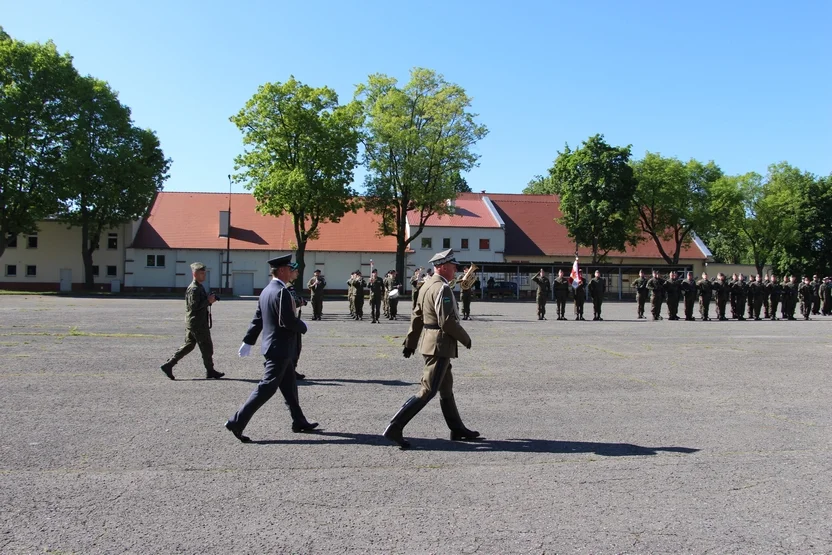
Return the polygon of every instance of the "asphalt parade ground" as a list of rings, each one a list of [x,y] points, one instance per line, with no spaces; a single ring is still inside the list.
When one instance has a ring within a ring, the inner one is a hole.
[[[701,322],[636,320],[634,303],[607,303],[603,322],[583,321],[557,321],[551,303],[547,321],[537,321],[533,303],[474,302],[472,322],[463,322],[474,344],[452,363],[456,398],[464,423],[484,436],[479,442],[451,442],[436,398],[404,429],[414,448],[403,452],[380,436],[390,418],[418,388],[422,358],[400,356],[408,320],[370,324],[367,304],[363,323],[348,320],[346,302],[325,302],[323,321],[310,322],[299,370],[309,378],[300,384],[300,400],[307,417],[322,424],[318,433],[292,434],[288,412],[279,393],[256,414],[246,431],[255,443],[240,444],[222,425],[250,394],[262,374],[262,356],[239,358],[236,353],[257,301],[224,299],[213,308],[216,369],[227,373],[222,381],[206,380],[197,350],[175,367],[176,381],[169,381],[158,368],[184,340],[184,300],[160,299],[33,296],[0,296],[0,553],[497,553],[832,553],[832,379],[832,317],[792,322]]]

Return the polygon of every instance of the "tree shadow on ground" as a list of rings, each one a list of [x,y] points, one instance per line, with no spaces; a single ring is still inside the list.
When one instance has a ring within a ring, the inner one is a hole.
[[[364,380],[360,379],[337,379],[313,378],[307,377],[303,380],[299,380],[297,385],[317,385],[340,386],[344,384],[371,384],[387,386],[411,386],[418,385],[418,383],[399,380],[369,379]]]
[[[497,440],[491,440],[484,438],[474,441],[460,442],[440,439],[408,438],[412,445],[411,451],[485,452],[560,453],[593,453],[600,456],[611,457],[634,456],[654,456],[662,452],[686,454],[696,453],[700,449],[674,446],[662,447],[650,447],[624,443],[607,443],[564,441],[524,438]],[[317,431],[312,431],[302,439],[270,440],[253,441],[254,444],[266,445],[275,444],[298,445],[375,445],[397,447],[380,435]]]
[[[252,383],[256,384],[261,381],[257,379],[231,378],[225,377],[219,379],[199,378],[181,378],[177,377],[175,381],[196,381],[217,382],[221,382],[232,381]]]

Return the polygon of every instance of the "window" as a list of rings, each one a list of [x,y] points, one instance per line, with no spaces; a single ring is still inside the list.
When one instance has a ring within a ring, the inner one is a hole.
[[[94,277],[98,277],[100,275],[99,266],[97,265],[93,265],[92,268],[92,273]]]
[[[17,235],[15,234],[10,234],[8,237],[7,244],[7,248],[17,248]]]
[[[460,246],[461,250],[467,250],[469,247],[469,241],[467,238],[463,238],[462,240],[461,238],[461,244]]]
[[[37,249],[38,247],[38,239],[37,235],[30,235],[29,237],[28,235],[27,247],[31,249]]]
[[[165,267],[165,255],[147,255],[147,262],[146,267]]]
[[[451,248],[451,239],[449,238],[443,238],[443,249],[447,249]]]
[[[479,249],[482,250],[489,250],[490,248],[490,240],[488,239],[479,239]]]
[[[117,276],[117,266],[112,265],[108,265],[107,268],[107,276],[109,277],[113,277]]]
[[[113,250],[118,248],[118,234],[116,233],[109,233],[108,235],[107,244],[107,248]]]
[[[35,277],[37,274],[36,265],[27,265],[26,268],[26,276],[29,277]]]
[[[15,277],[17,274],[17,270],[16,265],[6,265],[6,274],[4,275],[11,277]]]
[[[432,238],[422,238],[421,241],[421,248],[424,249],[431,249],[432,247]]]

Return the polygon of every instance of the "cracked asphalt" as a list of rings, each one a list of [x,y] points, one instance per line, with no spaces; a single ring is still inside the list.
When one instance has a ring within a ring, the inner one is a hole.
[[[607,303],[604,322],[536,321],[534,304],[474,302],[472,322],[463,322],[474,343],[454,363],[454,388],[464,422],[484,435],[482,442],[451,443],[436,399],[404,430],[414,449],[401,452],[380,436],[389,419],[418,387],[420,358],[403,359],[400,344],[409,323],[383,321],[380,325],[346,320],[346,302],[326,302],[323,322],[309,322],[300,368],[308,377],[299,390],[306,416],[321,423],[320,434],[295,434],[279,393],[257,413],[246,431],[255,443],[242,445],[222,426],[255,386],[262,372],[262,357],[238,358],[235,354],[255,308],[255,300],[225,300],[213,307],[215,363],[226,379],[206,382],[197,351],[175,367],[176,381],[167,380],[158,367],[183,342],[183,300],[163,299],[33,296],[0,296],[0,553],[704,553],[832,553],[832,423],[830,366],[832,318],[793,322],[656,322],[635,320],[635,304]]]

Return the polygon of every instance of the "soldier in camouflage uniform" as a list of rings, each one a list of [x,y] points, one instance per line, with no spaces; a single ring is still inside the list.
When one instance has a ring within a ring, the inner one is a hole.
[[[363,320],[363,314],[364,298],[366,283],[363,279],[360,270],[356,270],[352,279],[348,283],[353,292],[353,303],[355,316],[354,317],[355,320]]]
[[[771,320],[778,320],[777,315],[777,310],[782,294],[782,288],[778,281],[777,275],[771,275],[768,285],[766,286],[768,293],[768,313]]]
[[[606,285],[601,275],[600,271],[596,270],[593,278],[589,283],[588,287],[593,304],[594,314],[593,321],[602,321],[603,319],[601,315],[603,299],[606,289]]]
[[[471,301],[473,296],[473,284],[469,287],[465,288],[461,282],[460,285],[460,298],[462,302],[462,310],[463,320],[469,320],[470,318]],[[468,267],[463,270],[467,271]]]
[[[738,313],[737,320],[742,321],[746,320],[744,314],[748,293],[748,287],[744,275],[740,273],[737,281],[735,285],[737,293],[737,311]]]
[[[720,272],[717,276],[717,280],[712,283],[713,292],[716,296],[717,310],[718,321],[723,321],[727,320],[726,313],[726,307],[729,300],[731,287],[724,273]]]
[[[639,278],[634,281],[632,285],[636,292],[636,298],[638,309],[638,319],[645,319],[644,315],[645,305],[649,295],[649,290],[647,286],[648,280],[644,275],[644,270],[639,270]]]
[[[546,303],[551,293],[551,284],[544,269],[540,269],[539,273],[535,275],[531,280],[537,284],[536,302],[537,304],[537,312],[538,320],[545,320],[546,307]]]
[[[754,321],[761,321],[761,312],[765,296],[765,289],[762,278],[759,274],[755,276],[755,281],[750,284],[749,289],[749,294],[751,298],[750,304],[752,307]]]
[[[669,320],[679,320],[678,313],[678,307],[680,299],[681,281],[677,278],[677,274],[675,271],[671,271],[667,280],[664,285]]]
[[[370,296],[370,304],[372,323],[379,323],[381,304],[385,289],[384,281],[379,277],[376,269],[372,269],[368,285]]]
[[[350,319],[356,319],[355,306],[355,292],[352,283],[356,276],[356,272],[352,272],[349,279],[347,281],[348,299],[350,315]]]
[[[730,303],[731,309],[732,319],[737,319],[740,315],[738,312],[738,297],[739,295],[738,274],[734,273],[731,279],[728,283],[728,285],[730,292]]]
[[[812,282],[808,276],[805,276],[802,284],[798,288],[798,294],[801,302],[800,307],[804,320],[809,320],[811,314],[814,301],[814,288]]]
[[[584,311],[584,306],[586,298],[586,292],[587,284],[583,274],[583,270],[580,270],[579,278],[576,285],[572,283],[573,291],[573,298],[575,314],[576,315],[575,320],[585,320],[583,315]]]
[[[694,321],[693,311],[697,295],[697,285],[693,277],[693,273],[688,271],[687,279],[682,282],[681,289],[684,295],[685,313],[685,321]]]
[[[651,312],[654,320],[662,320],[661,312],[661,308],[664,298],[664,281],[661,277],[658,271],[654,270],[652,278],[648,282],[647,287],[651,292]]]
[[[191,264],[193,280],[187,289],[185,297],[186,301],[186,336],[185,343],[177,350],[173,356],[160,367],[164,374],[171,380],[175,380],[172,370],[177,363],[197,346],[199,346],[206,372],[206,379],[219,379],[225,374],[215,370],[213,362],[213,345],[210,330],[210,306],[217,300],[215,294],[207,294],[202,284],[206,278],[206,268],[204,264],[196,262]]]
[[[755,282],[755,276],[748,276],[748,281],[745,289],[746,293],[747,319],[752,320],[755,318],[754,313],[754,292],[751,287]]]
[[[798,289],[799,285],[796,276],[792,275],[789,282],[783,284],[783,307],[784,311],[783,315],[783,319],[792,320],[796,320],[795,315],[798,293]]]
[[[826,316],[832,315],[832,278],[828,277],[824,278],[820,292],[822,302],[821,309],[821,313]]]
[[[763,319],[770,319],[770,313],[769,309],[770,305],[770,293],[771,291],[770,286],[772,277],[770,273],[765,275],[765,277],[762,283],[763,285],[762,289],[763,291]]]
[[[814,275],[811,283],[813,290],[812,315],[820,315],[821,304],[820,291],[823,284],[819,278],[818,275]]]
[[[395,290],[399,293],[401,292],[401,286],[398,282],[396,269],[389,272],[389,277],[386,283],[388,301],[389,319],[392,320],[397,320],[397,309],[399,301],[398,293],[395,297],[390,297],[390,293]]]
[[[568,299],[570,286],[568,280],[564,275],[563,270],[559,270],[557,279],[556,277],[553,284],[557,308],[558,320],[566,320],[565,313],[565,307]]]
[[[326,286],[326,282],[319,269],[317,269],[313,272],[313,276],[308,282],[307,287],[310,291],[310,295],[313,312],[313,320],[321,320],[322,318],[323,292]]]
[[[712,283],[708,278],[707,272],[703,272],[701,278],[697,283],[697,287],[699,291],[700,314],[703,321],[709,321],[709,309],[713,290]]]

